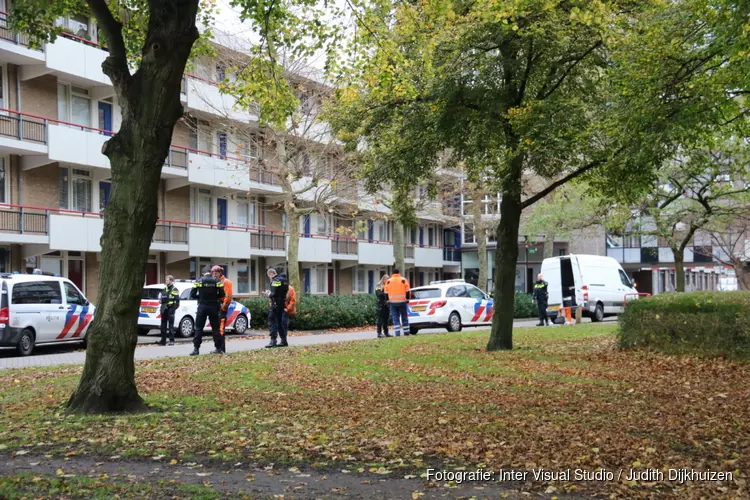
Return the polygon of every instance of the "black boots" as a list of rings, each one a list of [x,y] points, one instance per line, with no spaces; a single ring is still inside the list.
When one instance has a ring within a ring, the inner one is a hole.
[[[278,346],[277,341],[274,337],[265,347],[268,348],[274,348]]]
[[[199,355],[199,350],[198,348],[194,348],[194,349],[190,354],[190,356],[195,356]]]

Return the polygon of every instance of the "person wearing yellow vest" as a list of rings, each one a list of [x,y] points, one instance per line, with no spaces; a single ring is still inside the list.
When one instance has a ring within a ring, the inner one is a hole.
[[[394,269],[391,278],[386,281],[384,292],[387,294],[390,307],[394,330],[397,337],[401,335],[402,327],[405,336],[410,335],[408,316],[408,295],[410,290],[410,286],[408,281],[405,277],[401,276],[398,269]]]

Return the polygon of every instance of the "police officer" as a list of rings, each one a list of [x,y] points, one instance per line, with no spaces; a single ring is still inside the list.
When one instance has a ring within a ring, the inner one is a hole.
[[[376,309],[376,325],[378,338],[391,337],[391,336],[388,332],[388,325],[390,317],[390,312],[387,293],[385,291],[385,287],[388,280],[389,276],[386,274],[382,276],[380,281],[375,290],[377,302]]]
[[[543,274],[539,273],[538,278],[534,285],[534,289],[532,297],[537,305],[539,318],[539,322],[536,326],[549,326],[549,319],[547,315],[548,297],[548,283],[543,280]]]
[[[283,347],[288,346],[287,339],[287,333],[284,327],[283,320],[286,299],[289,286],[284,275],[279,275],[274,268],[268,268],[267,275],[271,281],[271,289],[268,294],[269,298],[269,327],[271,340],[266,348]],[[277,337],[280,337],[281,342],[277,343]]]
[[[210,269],[206,268],[203,276],[200,281],[195,282],[193,286],[198,303],[196,318],[194,345],[194,350],[190,356],[198,355],[202,340],[203,330],[207,317],[210,322],[214,341],[215,349],[211,354],[224,354],[222,339],[219,333],[220,321],[219,315],[220,309],[220,302],[225,296],[222,282],[218,279],[210,274]]]
[[[166,284],[165,289],[160,293],[161,311],[161,339],[158,345],[166,345],[167,330],[169,334],[169,345],[174,345],[174,327],[175,313],[179,306],[180,299],[179,292],[174,285],[174,279],[172,275],[168,275],[165,280]]]

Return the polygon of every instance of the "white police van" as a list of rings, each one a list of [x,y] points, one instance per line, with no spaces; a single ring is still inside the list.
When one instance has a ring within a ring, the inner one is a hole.
[[[35,345],[51,343],[85,343],[87,331],[94,317],[95,307],[70,280],[57,276],[10,274],[1,274],[0,279],[0,347],[14,347],[20,356],[28,356],[33,352]]]
[[[174,285],[180,295],[180,305],[175,314],[175,328],[178,335],[185,338],[190,337],[194,334],[194,327],[198,304],[193,286],[194,280],[175,280]],[[155,285],[148,285],[143,288],[138,320],[139,334],[146,335],[151,329],[160,329],[161,325],[161,293],[165,287],[164,283]],[[240,335],[244,334],[249,328],[251,315],[248,308],[233,300],[230,304],[227,311],[227,319],[225,323],[225,331],[231,331]],[[210,323],[208,319],[203,331],[210,330]]]

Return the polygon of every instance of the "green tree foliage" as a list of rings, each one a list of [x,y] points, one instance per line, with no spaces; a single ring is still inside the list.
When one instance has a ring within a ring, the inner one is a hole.
[[[512,300],[518,251],[517,242],[521,211],[572,179],[583,176],[603,194],[626,198],[648,188],[654,171],[679,143],[737,111],[738,104],[726,87],[731,73],[715,63],[735,53],[739,28],[728,28],[711,50],[696,42],[702,34],[713,33],[729,14],[718,16],[716,24],[696,23],[697,16],[711,8],[721,12],[728,6],[705,1],[663,2],[656,0],[558,2],[547,0],[452,2],[441,0],[407,3],[373,0],[357,8],[360,26],[351,47],[346,84],[339,92],[339,106],[330,119],[350,148],[365,157],[366,173],[373,184],[386,181],[411,185],[438,167],[440,155],[447,150],[468,164],[493,164],[493,179],[502,195],[495,277],[495,292],[498,302],[488,349],[512,348]],[[538,175],[551,180],[546,188],[528,197],[523,191],[523,174]]]

